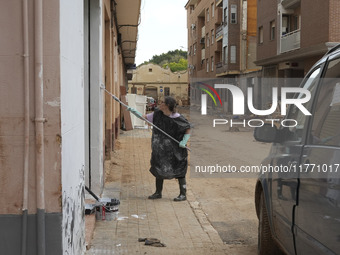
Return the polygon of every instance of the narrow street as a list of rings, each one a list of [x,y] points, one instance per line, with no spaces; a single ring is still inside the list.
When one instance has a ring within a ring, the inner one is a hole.
[[[148,172],[151,149],[151,130],[136,129],[122,134],[116,145],[116,150],[111,160],[106,162],[106,182],[103,197],[112,197],[119,198],[121,202],[118,215],[113,221],[96,221],[93,239],[87,252],[88,255],[101,254],[232,254],[241,255],[256,254],[257,246],[257,220],[254,205],[254,178],[191,178],[188,170],[188,184],[188,200],[184,202],[173,202],[173,198],[178,195],[178,184],[176,180],[165,181],[164,185],[163,198],[158,200],[148,200],[147,196],[154,192],[154,177]],[[268,153],[269,146],[252,141],[252,132],[229,132],[215,131],[210,133],[228,141],[223,149],[226,156],[231,155],[230,161],[248,161],[249,165],[254,164],[254,157],[259,157],[258,162]],[[182,113],[190,119],[194,126],[192,132],[194,141],[196,137],[205,137],[210,127],[209,123],[205,126],[195,119],[200,115],[190,114],[187,109],[179,109]],[[153,247],[147,246],[142,242],[138,242],[138,238],[146,237],[158,238],[167,247]],[[208,144],[199,145],[203,153]],[[233,156],[236,149],[239,158]],[[210,148],[209,155],[213,154]]]

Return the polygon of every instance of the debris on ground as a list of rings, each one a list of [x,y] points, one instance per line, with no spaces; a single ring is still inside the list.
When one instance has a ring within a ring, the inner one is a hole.
[[[167,246],[163,243],[161,243],[159,239],[155,238],[138,238],[138,242],[145,242],[145,245],[147,245],[155,247],[165,247]]]

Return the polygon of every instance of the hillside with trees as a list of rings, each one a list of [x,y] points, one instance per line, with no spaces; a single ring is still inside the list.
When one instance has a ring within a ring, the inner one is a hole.
[[[156,64],[164,68],[169,68],[173,72],[186,70],[188,62],[187,61],[187,52],[182,50],[178,50],[170,51],[166,52],[168,53],[163,53],[160,55],[155,55],[148,61],[146,61],[140,65],[138,66],[151,63]]]

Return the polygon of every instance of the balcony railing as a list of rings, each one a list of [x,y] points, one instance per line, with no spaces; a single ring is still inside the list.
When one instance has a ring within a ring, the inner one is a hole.
[[[297,30],[296,30],[281,36],[281,53],[287,52],[292,50],[299,49],[300,47],[300,29],[299,29]]]
[[[223,38],[223,25],[219,26],[216,30],[216,41],[217,41],[222,38]]]

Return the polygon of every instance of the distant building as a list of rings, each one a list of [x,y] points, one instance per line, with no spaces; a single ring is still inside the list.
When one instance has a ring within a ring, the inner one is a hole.
[[[171,96],[175,98],[178,103],[189,104],[188,95],[188,74],[187,70],[175,72],[172,72],[169,68],[165,69],[155,64],[146,64],[148,65],[143,65],[134,70],[132,79],[129,83],[129,93],[144,95],[155,98],[159,103],[159,100],[163,100],[165,96]]]

